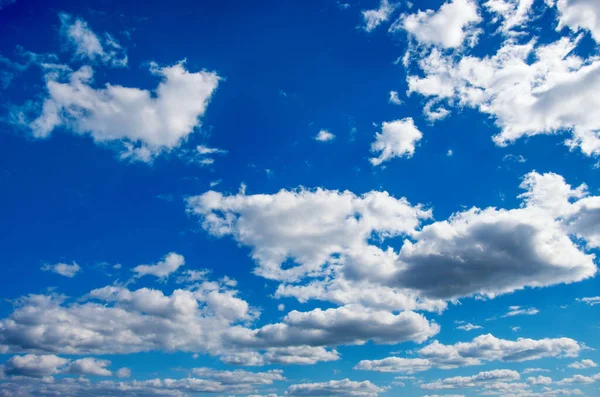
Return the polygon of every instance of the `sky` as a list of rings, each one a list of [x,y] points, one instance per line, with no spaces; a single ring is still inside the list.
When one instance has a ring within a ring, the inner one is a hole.
[[[599,396],[600,389],[598,250],[600,246],[600,1],[592,0],[366,0],[146,1],[0,0],[0,253],[0,396],[442,397],[506,396],[510,397]]]

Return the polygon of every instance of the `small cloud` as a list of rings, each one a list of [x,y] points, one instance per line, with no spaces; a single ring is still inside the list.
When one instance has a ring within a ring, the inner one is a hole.
[[[584,303],[588,305],[593,306],[600,304],[600,296],[595,296],[597,297],[591,297],[577,298],[576,301]]]
[[[151,275],[161,279],[165,279],[172,273],[178,270],[178,268],[184,265],[185,261],[183,256],[173,252],[171,252],[161,261],[155,264],[151,265],[141,265],[137,266],[132,270],[135,274],[135,278],[139,278],[147,275]]]
[[[517,332],[520,331],[521,327],[517,326],[513,327],[511,327],[511,329],[513,332]]]
[[[115,375],[120,378],[129,378],[131,375],[131,371],[129,368],[123,367],[116,371]]]
[[[585,369],[598,367],[598,364],[593,361],[594,360],[588,359],[583,359],[585,360],[578,361],[568,365],[569,368],[578,369]]]
[[[508,154],[503,157],[502,161],[510,161],[518,163],[523,163],[527,161],[522,155],[518,155]]]
[[[474,325],[470,323],[466,323],[468,324],[461,325],[456,328],[459,329],[466,331],[469,331],[477,329],[482,329],[483,327],[478,325]]]
[[[382,23],[388,21],[396,6],[395,4],[390,4],[389,0],[381,0],[380,5],[378,9],[368,10],[363,10],[362,13],[364,24],[363,29],[368,32],[372,31]]]
[[[222,180],[220,178],[219,180],[215,180],[210,182],[209,184],[211,188],[216,186],[220,184]]]
[[[42,266],[41,270],[48,272],[53,272],[57,274],[61,275],[65,277],[72,278],[81,270],[80,266],[76,263],[74,261],[72,265],[63,263],[59,263],[54,265],[46,264]]]
[[[314,139],[321,142],[325,142],[332,141],[334,138],[335,140],[335,135],[332,133],[326,130],[323,129],[319,131],[319,132],[315,137]]]
[[[285,309],[285,305],[283,304],[279,304],[278,307],[278,311],[284,311]]]
[[[446,154],[446,156],[451,157],[453,156],[453,150],[451,149],[449,149]]]
[[[389,103],[397,105],[399,105],[403,104],[403,102],[399,97],[399,95],[397,91],[393,91],[392,89],[389,94]]]
[[[510,306],[508,312],[504,315],[500,317],[504,318],[507,317],[511,317],[519,315],[535,315],[539,313],[539,310],[535,308],[524,308],[520,306]]]

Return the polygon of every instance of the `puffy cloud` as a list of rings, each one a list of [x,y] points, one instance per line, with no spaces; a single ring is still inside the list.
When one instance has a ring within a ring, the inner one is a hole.
[[[307,312],[292,311],[285,316],[282,323],[270,324],[255,330],[249,330],[245,328],[234,328],[228,333],[227,338],[237,345],[262,348],[271,347],[308,346],[326,346],[348,344],[363,344],[371,339],[374,343],[391,344],[407,341],[422,342],[439,332],[439,326],[435,323],[431,323],[421,315],[407,310],[396,315],[387,311],[379,311],[355,305],[350,305],[326,310],[318,309]]]
[[[477,8],[477,4],[471,0],[450,0],[442,5],[438,11],[430,10],[422,11],[409,15],[404,15],[393,25],[392,30],[404,29],[420,43],[428,45],[434,45],[446,48],[455,48],[460,47],[467,38],[476,39],[476,32],[473,27],[481,21]]]
[[[43,265],[41,269],[44,271],[48,271],[53,272],[66,277],[70,278],[74,277],[77,273],[81,271],[80,266],[76,263],[74,261],[72,265],[62,263],[58,263],[53,265],[47,264]]]
[[[80,59],[88,59],[92,61],[99,60],[112,66],[122,67],[127,65],[127,55],[119,43],[110,34],[105,34],[102,40],[90,29],[86,21],[80,18],[75,18],[67,13],[59,13],[61,24],[60,34],[74,51],[76,57]]]
[[[112,372],[106,368],[112,363],[107,360],[101,360],[93,358],[83,358],[71,362],[66,370],[66,372],[73,374],[86,375],[107,376],[111,376]]]
[[[600,373],[590,376],[579,375],[579,374],[575,375],[571,377],[562,379],[562,380],[556,383],[562,385],[567,384],[589,384],[594,383],[599,380],[600,380]]]
[[[380,25],[382,23],[388,21],[391,15],[396,7],[396,5],[389,2],[389,0],[381,0],[380,5],[378,9],[370,10],[363,10],[362,14],[364,22],[364,29],[368,32],[370,32]]]
[[[171,252],[165,256],[163,260],[153,265],[139,265],[132,269],[133,272],[136,273],[136,277],[142,277],[146,275],[151,275],[156,277],[160,279],[165,279],[172,273],[176,272],[179,268],[185,264],[185,260],[183,256],[173,252]]]
[[[240,350],[228,352],[220,357],[221,361],[232,365],[255,366],[277,364],[312,365],[320,362],[337,361],[340,357],[336,350],[329,350],[323,347],[301,345],[303,346],[296,346],[269,348],[262,354],[258,352],[249,350]]]
[[[522,362],[547,357],[573,357],[579,354],[581,347],[577,341],[569,338],[546,338],[538,340],[524,338],[520,338],[515,341],[506,340],[497,338],[490,334],[475,337],[471,342],[460,342],[453,345],[445,345],[435,341],[427,346],[418,350],[419,358],[410,358],[406,359],[395,357],[391,357],[380,360],[363,360],[357,365],[357,369],[362,369],[383,372],[411,372],[424,371],[433,367],[447,369],[465,366],[481,365],[485,362],[497,361],[510,362]]]
[[[399,97],[399,95],[397,91],[390,91],[389,96],[389,103],[397,105],[401,105],[403,102]]]
[[[409,117],[404,119],[382,123],[382,131],[376,134],[375,139],[371,146],[371,151],[375,153],[379,153],[378,157],[374,157],[369,159],[372,164],[377,166],[395,157],[404,157],[411,158],[414,154],[416,144],[422,139],[422,134],[415,125],[413,119]]]
[[[226,329],[237,323],[252,320],[256,312],[244,301],[235,296],[237,292],[224,284],[206,281],[187,290],[177,289],[170,295],[165,295],[162,291],[145,288],[131,291],[125,287],[109,286],[91,291],[88,295],[73,301],[59,295],[29,295],[18,300],[13,311],[7,318],[0,320],[0,352],[38,351],[72,354],[90,353],[97,354],[119,354],[153,350],[207,352],[217,354],[222,351],[221,337]]]
[[[369,381],[358,382],[347,379],[337,381],[333,380],[328,382],[296,384],[291,386],[287,389],[286,396],[295,397],[316,397],[337,396],[360,397],[375,397],[386,390],[375,385]]]
[[[279,370],[272,370],[265,372],[251,372],[242,370],[228,371],[220,371],[209,368],[193,368],[191,371],[194,375],[204,379],[209,379],[227,385],[271,385],[276,381],[282,381],[286,379],[283,375],[283,371]]]
[[[474,325],[470,323],[466,323],[468,324],[459,325],[457,328],[465,331],[469,331],[477,329],[482,329],[483,327],[478,325]]]
[[[553,383],[552,378],[544,376],[538,376],[536,377],[529,377],[527,378],[527,382],[533,385],[548,385]]]
[[[505,146],[521,138],[542,134],[555,134],[559,132],[569,132],[572,137],[565,142],[571,148],[578,148],[587,155],[600,154],[599,121],[590,115],[599,105],[596,93],[600,84],[600,60],[593,58],[586,59],[574,54],[579,38],[564,37],[549,44],[537,45],[535,38],[522,45],[514,40],[506,40],[495,54],[481,58],[471,55],[445,54],[435,48],[419,59],[418,64],[424,76],[411,75],[407,77],[410,92],[415,92],[438,101],[462,107],[471,107],[494,117],[501,132],[492,138],[497,145]]]
[[[508,312],[501,317],[511,317],[521,315],[535,315],[539,313],[539,310],[535,308],[524,308],[520,306],[510,306]]]
[[[4,371],[6,375],[16,376],[39,377],[44,377],[53,375],[59,373],[69,360],[53,355],[40,355],[28,354],[21,356],[12,356],[7,362]]]
[[[93,72],[91,67],[85,66],[70,74],[69,80],[62,83],[60,74],[48,74],[46,85],[48,95],[43,104],[41,115],[29,124],[34,136],[38,138],[47,138],[55,128],[64,127],[78,135],[89,134],[97,144],[115,142],[121,146],[121,157],[144,161],[149,161],[161,151],[176,148],[197,128],[213,93],[217,87],[219,79],[216,73],[204,71],[196,72],[187,72],[183,62],[171,66],[161,67],[151,63],[150,71],[162,80],[154,92],[141,89],[109,84],[104,88],[92,88]]]
[[[597,196],[588,196],[583,186],[573,189],[559,175],[530,172],[523,180],[522,206],[513,209],[473,208],[455,213],[448,219],[420,226],[432,214],[419,206],[413,206],[405,199],[396,199],[383,192],[370,192],[363,195],[321,189],[288,191],[284,190],[272,195],[247,195],[243,192],[229,197],[213,191],[188,199],[188,210],[200,217],[204,229],[218,237],[230,235],[238,242],[251,248],[253,259],[259,264],[254,273],[267,278],[283,281],[275,296],[293,296],[302,301],[317,299],[343,304],[359,304],[367,307],[437,310],[445,309],[443,301],[476,295],[491,297],[529,287],[541,287],[580,281],[593,276],[597,271],[594,254],[587,254],[573,237],[585,238],[588,247],[594,248],[600,229],[586,216],[599,200]],[[394,236],[407,236],[399,251],[384,245],[385,239]],[[309,276],[310,282],[299,284]]]
[[[569,368],[579,369],[583,369],[599,367],[597,366],[599,365],[592,360],[590,359],[586,359],[576,362],[574,362],[568,365]]]
[[[419,386],[423,389],[436,390],[445,389],[449,389],[469,387],[474,387],[485,383],[496,382],[511,382],[520,379],[520,374],[514,370],[503,369],[499,370],[484,371],[472,376],[459,376],[437,380],[430,383],[424,383]]]
[[[335,139],[335,135],[332,133],[328,131],[323,129],[324,130],[320,130],[318,134],[316,135],[314,139],[318,141],[322,142],[333,141],[331,140]]]
[[[115,375],[120,378],[127,378],[131,377],[131,370],[128,368],[124,367],[122,368],[121,368],[115,372]]]
[[[566,26],[575,31],[579,31],[581,29],[589,30],[595,41],[600,43],[600,4],[593,0],[559,0],[555,3],[559,13],[559,24],[556,29],[559,30]]]

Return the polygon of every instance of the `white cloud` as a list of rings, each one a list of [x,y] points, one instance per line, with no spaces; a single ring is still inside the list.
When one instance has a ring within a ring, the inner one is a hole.
[[[286,380],[283,375],[283,371],[277,369],[264,372],[251,372],[243,370],[227,371],[221,371],[210,368],[194,368],[190,371],[193,375],[203,379],[207,379],[228,385],[271,385],[276,381],[281,381]]]
[[[539,376],[535,377],[529,377],[527,378],[527,382],[533,385],[549,385],[553,383],[553,382],[552,378],[544,376]]]
[[[481,21],[477,8],[477,4],[471,0],[450,0],[442,5],[439,10],[418,11],[416,14],[404,15],[393,25],[392,30],[404,29],[419,42],[423,44],[439,46],[445,48],[456,48],[461,46],[466,39],[476,39],[476,33],[474,26]]]
[[[502,131],[492,138],[497,145],[505,146],[521,138],[542,134],[554,134],[566,131],[572,135],[565,143],[571,148],[578,148],[586,155],[600,154],[600,121],[590,115],[600,106],[596,93],[600,84],[600,60],[593,58],[585,59],[573,53],[578,43],[578,38],[564,37],[552,43],[537,45],[535,38],[523,44],[507,39],[495,54],[481,58],[469,55],[445,54],[433,48],[417,62],[424,76],[408,75],[409,93],[416,92],[424,96],[459,107],[471,107],[494,117],[496,124]]]
[[[336,396],[359,397],[376,397],[386,390],[375,385],[369,381],[356,382],[348,379],[337,381],[333,380],[328,382],[296,384],[291,386],[287,389],[286,396],[295,397],[319,397]]]
[[[466,323],[468,324],[459,325],[457,328],[465,331],[469,331],[477,329],[482,329],[483,327],[478,325],[474,325],[470,323]]]
[[[414,154],[416,144],[422,139],[422,134],[416,127],[412,118],[408,117],[403,119],[390,122],[382,122],[382,132],[376,134],[375,139],[371,146],[371,151],[375,153],[379,152],[379,156],[370,158],[370,162],[374,165],[377,166],[395,157],[404,157],[411,158]]]
[[[577,301],[579,301],[587,304],[591,306],[596,306],[594,305],[600,304],[600,296],[595,296],[597,297],[591,297],[577,298]]]
[[[364,360],[359,363],[356,368],[381,372],[411,372],[424,371],[432,367],[446,369],[466,366],[480,365],[486,362],[498,361],[509,362],[519,362],[533,360],[548,357],[576,357],[582,348],[578,342],[569,338],[547,338],[538,340],[523,338],[519,338],[515,341],[506,340],[497,338],[490,334],[475,337],[471,342],[459,342],[453,345],[445,345],[436,341],[417,351],[419,358],[406,358],[391,357],[380,360]]]
[[[6,375],[15,376],[40,377],[52,376],[60,372],[69,360],[53,355],[40,355],[29,354],[21,356],[12,356],[7,362],[4,371]]]
[[[590,376],[586,376],[577,374],[571,377],[565,378],[560,381],[556,383],[562,385],[569,384],[589,384],[594,383],[600,380],[600,373]]]
[[[392,89],[389,94],[389,103],[397,105],[402,105],[403,103],[403,102],[399,97],[399,95],[397,91],[393,91]]]
[[[81,271],[80,266],[76,263],[74,261],[72,265],[63,263],[59,263],[52,265],[47,264],[43,265],[41,269],[44,271],[48,271],[53,272],[66,277],[70,278],[74,277],[77,273]]]
[[[539,310],[535,308],[524,308],[520,306],[510,306],[508,312],[502,316],[503,318],[507,317],[511,317],[521,315],[535,315],[539,313]]]
[[[318,134],[316,135],[314,139],[318,141],[322,142],[333,141],[331,140],[335,139],[335,135],[328,131],[323,129],[324,130],[320,130]]]
[[[115,372],[115,375],[120,378],[127,378],[131,377],[131,370],[128,368],[124,367],[122,368],[121,368]]]
[[[203,71],[192,73],[187,71],[183,62],[171,66],[161,67],[153,63],[150,69],[153,74],[160,77],[161,81],[154,92],[141,89],[109,84],[104,88],[92,88],[93,74],[91,67],[85,66],[70,74],[70,80],[61,83],[59,75],[47,75],[46,87],[48,91],[48,95],[43,104],[41,115],[29,124],[34,136],[38,138],[47,138],[55,128],[64,127],[78,135],[90,134],[96,143],[116,143],[120,145],[121,157],[149,162],[162,151],[178,147],[200,124],[200,119],[204,114],[211,97],[219,82],[219,77],[214,73]]]
[[[527,368],[522,371],[525,374],[537,372],[550,372],[550,370],[542,368]]]
[[[391,15],[396,7],[396,5],[391,3],[387,0],[381,0],[379,8],[374,10],[363,10],[362,14],[364,22],[364,29],[368,32],[370,32],[380,25],[382,23],[388,21]]]
[[[339,360],[340,356],[336,350],[329,350],[323,347],[317,346],[293,346],[287,347],[269,348],[263,353],[247,350],[239,350],[232,352],[228,352],[220,357],[221,361],[233,365],[256,366],[276,364],[312,365],[321,362],[326,362]]]
[[[524,203],[516,209],[474,208],[455,213],[449,218],[420,227],[421,222],[432,215],[418,206],[411,206],[406,199],[395,199],[386,193],[370,192],[359,197],[351,193],[320,189],[288,191],[284,190],[272,195],[247,195],[243,192],[229,197],[212,191],[188,199],[188,210],[200,217],[203,229],[216,236],[232,235],[238,243],[252,248],[252,257],[258,264],[255,274],[282,282],[275,296],[293,296],[302,301],[317,299],[343,304],[358,303],[367,307],[441,310],[445,308],[443,301],[476,295],[490,297],[529,287],[541,287],[564,283],[573,283],[593,276],[597,271],[593,255],[586,253],[573,237],[585,238],[589,247],[595,247],[600,230],[587,214],[599,198],[585,196],[582,186],[574,190],[558,175],[532,172],[526,175],[521,186],[526,192],[520,196]],[[384,245],[385,239],[394,236],[407,236],[399,251]],[[311,281],[299,285],[308,276]]]
[[[435,390],[461,388],[478,386],[485,383],[496,382],[510,382],[520,379],[520,374],[513,370],[502,369],[498,370],[484,371],[472,376],[459,376],[437,380],[429,383],[424,383],[419,386],[423,389]]]
[[[185,260],[183,256],[173,252],[171,252],[165,256],[163,260],[153,265],[139,265],[132,269],[136,277],[142,277],[147,275],[151,275],[156,277],[160,279],[165,279],[171,274],[175,272],[182,266],[185,264]]]
[[[514,34],[513,30],[522,26],[530,20],[532,8],[534,0],[488,0],[483,3],[483,6],[487,8],[489,12],[494,13],[496,17],[496,21],[501,20],[501,31],[506,34]]]
[[[590,359],[586,359],[576,362],[574,362],[568,365],[569,368],[579,369],[583,369],[599,367],[597,366],[599,365],[592,360]]]
[[[101,360],[93,358],[83,358],[71,362],[66,370],[67,373],[73,374],[84,375],[107,376],[111,376],[112,372],[106,368],[112,363],[107,360]]]
[[[100,39],[89,27],[86,21],[80,18],[75,18],[67,13],[60,13],[59,17],[61,21],[61,35],[73,49],[77,58],[82,59],[88,59],[92,61],[99,60],[111,66],[122,67],[127,65],[127,55],[119,43],[109,34],[105,34],[103,39]]]
[[[577,32],[581,29],[589,30],[595,41],[600,43],[600,3],[594,0],[558,0],[556,3],[559,13],[559,23],[556,30],[559,30],[566,26]]]

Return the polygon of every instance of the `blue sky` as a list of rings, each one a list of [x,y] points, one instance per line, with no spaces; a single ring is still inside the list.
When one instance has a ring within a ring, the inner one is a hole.
[[[0,0],[0,186],[2,274],[0,289],[0,395],[5,396],[383,396],[597,396],[599,391],[597,250],[600,246],[600,196],[599,173],[600,4],[592,0],[533,0],[363,1],[143,2]]]

